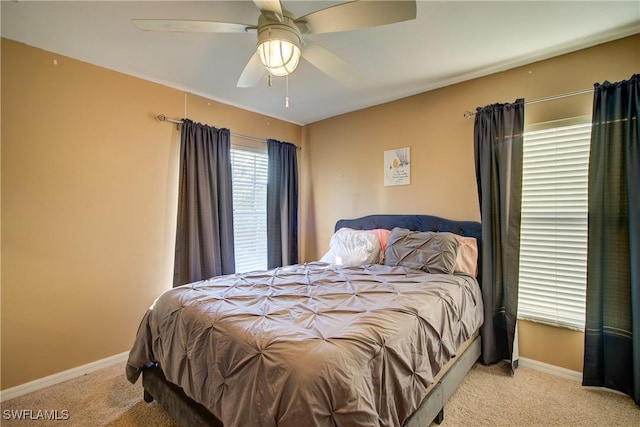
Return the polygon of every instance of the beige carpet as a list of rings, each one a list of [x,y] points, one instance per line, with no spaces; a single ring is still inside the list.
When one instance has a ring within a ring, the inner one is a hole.
[[[577,382],[520,367],[512,378],[504,365],[485,366],[476,364],[445,408],[445,419],[442,426],[621,426],[640,427],[640,410],[629,397],[603,390],[582,388]],[[124,379],[124,365],[115,365],[70,381],[1,403],[2,412],[1,427],[28,426],[44,427],[51,426],[168,427],[177,426],[157,404],[143,402],[140,381],[133,386]],[[68,410],[68,419],[56,421],[34,420],[6,420],[11,410],[31,410],[34,418],[39,410],[55,411],[62,416]]]

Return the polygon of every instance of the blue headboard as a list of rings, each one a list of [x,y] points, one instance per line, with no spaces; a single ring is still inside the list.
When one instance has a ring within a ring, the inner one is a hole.
[[[482,264],[481,251],[481,232],[482,228],[480,222],[470,221],[457,221],[429,215],[405,215],[382,214],[378,215],[371,215],[359,218],[351,219],[342,219],[338,221],[335,226],[335,231],[344,227],[361,230],[367,230],[379,228],[391,230],[395,227],[405,228],[410,230],[421,231],[450,232],[467,237],[473,237],[477,239],[478,249],[478,282],[481,278],[481,270]]]

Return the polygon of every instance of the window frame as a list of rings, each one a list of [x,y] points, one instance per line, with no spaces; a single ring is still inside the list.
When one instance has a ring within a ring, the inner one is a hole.
[[[242,273],[267,269],[267,225],[266,212],[267,208],[266,197],[268,162],[267,146],[263,143],[238,143],[234,141],[231,145],[232,179],[234,234],[235,266],[237,273]],[[247,157],[254,155],[253,165],[245,164],[242,177],[237,175],[239,171],[236,162],[240,153]],[[246,174],[250,170],[254,179],[258,178],[263,180],[258,185],[257,190],[255,180],[252,187],[248,182]],[[244,204],[240,199],[240,191],[251,198],[244,200]],[[261,161],[256,160],[255,156],[261,156]],[[262,207],[256,208],[261,201]],[[253,204],[254,211],[250,210]]]
[[[522,205],[519,291],[518,296],[518,318],[524,320],[575,330],[584,331],[585,323],[587,245],[588,227],[588,171],[591,119],[590,115],[575,118],[535,124],[526,127],[524,136],[523,159]],[[555,159],[548,154],[538,150],[538,166],[551,161],[563,163],[562,179],[544,182],[550,171],[537,176],[535,191],[530,187],[532,176],[532,158],[526,155],[532,155],[532,139],[543,140],[543,135],[569,133],[576,127],[580,128],[580,154],[573,153],[573,157],[567,157],[574,146],[578,151],[578,144],[557,135]],[[555,185],[561,196],[556,196],[555,207],[542,196]],[[540,260],[548,255],[548,277],[543,277]],[[555,227],[551,230],[543,229],[545,222],[549,223],[554,218]],[[555,237],[557,244],[549,246],[543,243],[551,240]],[[555,277],[550,275],[555,265]],[[570,158],[580,162],[571,164]],[[532,215],[536,208],[538,217]],[[556,215],[551,217],[554,207]],[[565,201],[559,198],[567,195]],[[564,142],[565,146],[557,147]],[[579,176],[580,180],[572,181]]]

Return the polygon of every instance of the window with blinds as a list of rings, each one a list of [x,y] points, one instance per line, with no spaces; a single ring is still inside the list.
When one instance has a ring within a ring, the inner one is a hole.
[[[584,330],[585,318],[587,249],[588,167],[591,124],[583,121],[579,124],[561,125],[555,123],[554,127],[527,131],[524,136],[520,270],[518,317],[529,320],[575,329]]]
[[[235,261],[236,273],[267,269],[267,248],[266,203],[268,158],[266,148],[262,149],[233,145],[231,149],[234,233]]]

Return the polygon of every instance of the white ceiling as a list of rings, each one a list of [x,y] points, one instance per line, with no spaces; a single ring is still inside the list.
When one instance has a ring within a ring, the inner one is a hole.
[[[267,79],[254,88],[236,88],[237,80],[255,50],[256,34],[166,33],[141,31],[130,22],[135,18],[195,19],[256,24],[259,12],[252,1],[119,1],[1,1],[1,36],[53,52],[163,84],[225,103],[301,125],[452,84],[612,40],[640,32],[640,0],[630,1],[496,1],[418,1],[416,20],[361,30],[304,36],[339,56],[361,72],[362,80],[354,87],[346,87],[334,81],[304,60],[289,78],[290,109],[285,108],[285,78],[274,78],[273,86],[268,88]],[[283,5],[297,17],[342,2],[284,1]]]

